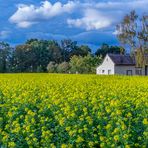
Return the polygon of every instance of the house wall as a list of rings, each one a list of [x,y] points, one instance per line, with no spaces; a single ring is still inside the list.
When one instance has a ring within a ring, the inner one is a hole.
[[[104,75],[113,74],[115,73],[114,68],[114,63],[113,62],[108,55],[107,55],[104,60],[102,64],[99,66],[98,66],[96,70],[96,74]]]
[[[115,66],[115,74],[127,75],[127,70],[131,70],[132,71],[132,75],[133,75],[137,74],[135,72],[135,66]]]
[[[143,75],[147,74],[148,75],[148,66],[147,69],[144,67],[142,69],[140,68],[135,68],[137,71],[138,69],[141,70],[142,74]],[[147,71],[147,72],[145,71],[146,69]]]

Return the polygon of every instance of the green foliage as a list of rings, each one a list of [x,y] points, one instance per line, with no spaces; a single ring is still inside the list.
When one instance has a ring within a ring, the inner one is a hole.
[[[47,66],[47,70],[49,73],[53,73],[57,72],[57,64],[54,62],[50,62]]]
[[[90,54],[87,54],[89,55],[83,57],[81,56],[73,56],[70,61],[71,72],[74,73],[95,73],[96,69],[96,65],[97,66],[101,63],[102,59],[101,57],[96,57]]]
[[[27,41],[25,44],[16,46],[16,47],[12,54],[11,65],[11,71],[14,72],[46,72],[48,69],[48,71],[53,72],[60,72],[64,73],[69,71],[68,70],[69,68],[63,62],[69,62],[70,58],[74,55],[86,56],[91,50],[88,46],[77,46],[77,42],[75,42],[71,40],[62,40],[60,44],[57,41],[53,40],[46,41],[48,40],[29,39],[31,40],[27,40]],[[49,62],[55,62],[57,65],[60,64],[56,70],[56,68],[52,69],[52,64]],[[48,68],[47,70],[47,65],[49,64]]]
[[[69,73],[70,71],[70,66],[68,62],[63,62],[57,66],[57,72],[60,73]]]
[[[13,72],[29,72],[29,71],[31,72],[34,67],[35,59],[35,54],[32,53],[32,47],[30,45],[26,44],[27,45],[18,45],[14,51],[13,52],[12,58],[11,61],[11,66],[12,66],[11,68]]]
[[[131,11],[130,13],[125,16],[124,17],[121,23],[118,24],[116,28],[117,32],[117,36],[119,40],[122,44],[128,45],[131,49],[131,54],[135,56],[136,61],[137,65],[137,67],[141,67],[142,69],[144,62],[145,64],[146,59],[145,58],[145,54],[147,54],[148,46],[148,15],[146,13],[142,15],[141,19],[138,15],[137,15],[135,11]]]
[[[100,49],[97,50],[95,55],[91,53],[91,49],[86,45],[77,46],[77,42],[76,42],[69,39],[58,42],[54,40],[47,40],[29,39],[31,40],[27,40],[25,44],[17,45],[12,51],[12,48],[6,43],[1,43],[0,46],[1,47],[0,52],[0,72],[41,72],[62,73],[95,73],[96,69],[96,65],[97,67],[101,62],[103,57],[108,53],[124,53],[125,51],[124,49],[116,46],[110,46],[106,44],[103,44]]]
[[[70,62],[71,72],[74,73],[83,73],[85,68],[84,65],[85,67],[83,60],[84,59],[80,56],[78,56],[75,55],[71,58]]]
[[[125,54],[125,49],[123,47],[115,46],[109,46],[108,44],[104,43],[103,43],[101,47],[98,49],[96,49],[98,50],[94,53],[99,56],[105,57],[107,53],[120,54]]]
[[[3,72],[1,73],[5,72],[9,72],[10,70],[10,60],[11,46],[10,48],[9,44],[2,42],[0,42],[0,72]]]

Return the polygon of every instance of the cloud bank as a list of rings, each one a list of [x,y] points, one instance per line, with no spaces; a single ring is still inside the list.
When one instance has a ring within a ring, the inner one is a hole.
[[[26,40],[30,38],[51,39],[60,40],[65,38],[69,38],[73,40],[77,40],[79,44],[80,43],[84,43],[97,46],[104,42],[114,45],[118,45],[119,44],[116,38],[117,33],[115,30],[115,26],[122,20],[123,16],[130,12],[133,8],[138,14],[147,13],[148,0],[86,0],[41,0],[37,1],[33,0],[12,0],[9,2],[3,2],[3,0],[0,0],[0,8],[1,12],[0,19],[0,40],[16,43],[22,43]]]
[[[67,3],[63,4],[62,2],[58,1],[53,4],[50,2],[46,0],[41,3],[40,6],[36,6],[32,4],[31,5],[19,4],[16,12],[9,19],[11,23],[15,23],[18,27],[23,28],[27,28],[32,26],[33,25],[43,21],[50,21],[51,19],[64,14],[68,14],[66,20],[62,19],[71,27],[77,28],[81,28],[87,30],[98,30],[104,28],[106,28],[118,22],[125,14],[125,12],[129,13],[128,12],[134,9],[136,9],[139,11],[147,11],[148,2],[147,0],[143,0],[123,1],[112,1],[112,0],[104,2],[99,1],[101,2],[91,0],[91,1],[87,0],[82,2],[83,1],[68,1]],[[73,17],[74,14],[77,17]]]
[[[67,22],[70,26],[74,26],[79,28],[83,28],[87,30],[87,31],[92,30],[96,30],[106,27],[110,26],[112,22],[112,19],[108,18],[108,16],[104,16],[106,15],[100,13],[100,12],[94,9],[86,9],[84,12],[84,17],[83,17],[79,19],[68,19]]]
[[[122,19],[124,15],[128,13],[132,10],[138,10],[138,12],[146,12],[148,11],[147,7],[148,5],[148,1],[146,0],[141,0],[125,1],[127,2],[120,0],[122,1],[110,1],[112,0],[105,2],[92,2],[94,1],[87,3],[79,3],[80,10],[84,10],[82,12],[82,17],[73,19],[67,19],[67,22],[71,28],[72,27],[83,28],[88,31],[91,30],[98,30],[100,29],[109,27],[118,23]]]
[[[70,1],[66,4],[62,4],[61,2],[57,2],[52,5],[49,1],[45,1],[40,4],[42,5],[38,7],[34,5],[28,5],[20,4],[18,5],[18,9],[9,19],[11,23],[15,23],[18,27],[24,28],[28,28],[28,27],[32,26],[32,25],[44,20],[48,20],[56,16],[61,15],[64,13],[71,13],[71,12],[75,6],[75,3],[71,1]]]

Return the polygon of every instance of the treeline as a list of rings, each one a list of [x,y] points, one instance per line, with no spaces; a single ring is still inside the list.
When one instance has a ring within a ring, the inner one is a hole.
[[[0,71],[1,73],[12,72],[36,72],[67,73],[95,73],[95,69],[97,65],[99,65],[102,61],[103,57],[108,53],[123,53],[126,51],[122,48],[117,46],[110,46],[106,44],[102,44],[102,46],[93,54],[91,50],[88,46],[84,45],[82,45],[78,46],[77,42],[67,39],[69,40],[63,40],[60,42],[58,42],[54,40],[45,40],[31,39],[27,41],[26,42],[26,43],[19,45],[13,48],[7,43],[3,42],[0,42]]]

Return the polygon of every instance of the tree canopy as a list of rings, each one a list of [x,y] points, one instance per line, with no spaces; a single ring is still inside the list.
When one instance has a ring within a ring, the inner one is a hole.
[[[148,14],[144,13],[141,18],[138,16],[135,11],[131,11],[130,13],[125,16],[124,17],[121,23],[119,23],[116,27],[117,32],[117,36],[120,42],[125,45],[129,45],[129,46],[131,49],[131,55],[132,53],[135,57],[137,61],[137,67],[142,67],[145,63],[145,58],[144,54],[148,52]]]
[[[99,47],[95,53],[95,55],[105,57],[105,56],[107,53],[120,54],[125,54],[125,49],[123,47],[117,46],[109,46],[108,44],[104,43],[103,43],[100,48]]]
[[[24,44],[17,45],[14,49],[8,44],[3,42],[0,42],[0,72],[49,72],[70,73],[75,73],[77,69],[78,64],[74,65],[74,59],[78,60],[77,62],[83,61],[81,62],[79,66],[78,71],[81,73],[85,73],[89,72],[91,73],[92,71],[89,65],[90,65],[94,68],[98,62],[97,60],[97,56],[95,56],[91,55],[91,49],[86,45],[78,45],[76,41],[73,41],[69,39],[63,40],[60,42],[58,42],[54,40],[49,40],[29,39],[31,40],[27,40]],[[82,66],[80,69],[80,65]],[[100,63],[100,58],[99,61]]]

